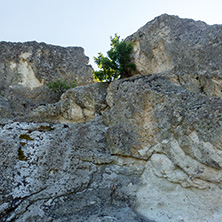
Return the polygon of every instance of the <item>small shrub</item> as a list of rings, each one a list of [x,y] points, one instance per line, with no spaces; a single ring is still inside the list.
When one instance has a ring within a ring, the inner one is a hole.
[[[21,147],[19,147],[18,152],[18,159],[21,161],[27,161],[28,159],[24,154],[23,149],[22,151]]]
[[[32,138],[27,134],[21,134],[19,137],[19,139],[24,140],[22,139],[27,140],[35,140]]]
[[[56,79],[58,80],[48,82],[46,85],[47,87],[47,93],[50,94],[56,94],[60,96],[66,91],[69,89],[76,87],[77,85],[75,81],[67,81],[60,79]]]

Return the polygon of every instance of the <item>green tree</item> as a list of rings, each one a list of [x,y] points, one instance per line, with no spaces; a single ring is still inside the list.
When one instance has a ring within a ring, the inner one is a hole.
[[[127,43],[124,39],[120,41],[120,37],[116,33],[114,38],[111,37],[111,48],[107,53],[107,57],[105,57],[102,53],[98,53],[98,57],[94,57],[95,62],[98,66],[100,70],[98,71],[94,71],[94,78],[99,81],[111,82],[112,81],[116,79],[129,77],[132,75],[132,71],[136,71],[136,66],[135,64],[131,62],[131,55],[133,51],[133,46],[132,42]]]

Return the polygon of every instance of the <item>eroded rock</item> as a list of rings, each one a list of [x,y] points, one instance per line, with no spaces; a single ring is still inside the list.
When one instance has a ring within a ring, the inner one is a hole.
[[[11,116],[11,112],[12,112],[10,105],[8,101],[5,97],[1,96],[0,97],[0,117],[1,119],[8,118]]]
[[[13,111],[11,116],[18,120],[23,119],[23,121],[27,119],[27,113],[34,108],[42,104],[52,103],[58,100],[57,95],[47,95],[46,90],[45,83],[52,80],[61,79],[65,80],[76,81],[77,85],[85,85],[93,83],[92,72],[92,67],[88,64],[89,58],[85,56],[83,48],[79,47],[64,47],[49,45],[42,43],[32,42],[20,43],[0,42],[0,76],[1,80],[0,85],[0,92],[8,101],[11,105]]]
[[[18,123],[8,124],[1,128],[0,138],[1,166],[2,175],[0,179],[1,180],[0,213],[2,221],[90,221],[125,221],[127,215],[128,220],[133,222],[139,221],[144,222],[149,221],[136,214],[132,209],[135,204],[135,197],[127,190],[133,190],[136,186],[138,178],[142,171],[142,162],[132,160],[118,159],[112,157],[106,147],[106,142],[104,134],[106,128],[103,123],[100,117],[88,123],[75,124],[58,124],[60,125]],[[25,158],[21,158],[20,149]]]
[[[41,122],[48,121],[64,123],[73,123],[86,122],[94,119],[95,115],[101,115],[108,107],[106,100],[107,91],[108,83],[96,83],[91,85],[76,87],[65,92],[61,97],[60,101],[54,104],[50,104],[39,107],[32,112],[31,112],[29,118],[37,120]]]
[[[112,154],[121,157],[131,157],[148,162],[141,178],[143,184],[139,189],[137,195],[137,211],[149,218],[158,221],[217,221],[219,216],[215,210],[221,207],[218,196],[221,192],[220,184],[222,180],[221,161],[221,145],[222,131],[221,124],[222,102],[220,98],[213,98],[190,92],[184,88],[173,83],[165,77],[154,75],[150,75],[143,77],[133,77],[129,79],[116,81],[110,84],[108,90],[107,101],[110,108],[103,116],[105,122],[108,126],[106,134],[109,149]],[[191,216],[199,209],[199,205],[203,211],[199,216]],[[169,195],[176,196],[180,193],[178,199],[174,200]],[[196,209],[193,205],[191,211],[190,204],[197,202]],[[204,204],[207,202],[211,202],[211,206]],[[202,192],[203,198],[198,200]],[[206,193],[211,192],[211,197]],[[214,201],[211,201],[214,195]]]
[[[0,213],[3,221],[71,221],[86,222],[124,221],[140,222],[144,221],[169,222],[218,222],[222,216],[222,204],[221,199],[222,187],[222,101],[220,92],[221,64],[220,50],[221,44],[221,26],[209,26],[202,22],[180,19],[174,16],[162,15],[146,25],[130,37],[136,44],[134,58],[138,68],[138,74],[130,78],[118,80],[109,84],[99,83],[77,87],[64,93],[58,102],[43,105],[30,111],[28,117],[38,123],[1,123],[0,128],[0,169],[2,173],[0,180]],[[0,97],[0,107],[14,111],[15,107],[10,103],[8,98]],[[29,54],[25,53],[22,58],[29,58]],[[8,118],[4,112],[0,112],[3,117]],[[12,69],[16,66],[11,64]]]
[[[172,16],[164,14],[149,22],[135,33],[127,38],[135,43],[133,60],[136,64],[138,72],[142,75],[156,74],[158,73],[166,76],[176,83],[183,86],[192,91],[199,92],[212,96],[222,96],[222,77],[221,73],[222,65],[221,46],[222,38],[222,25],[216,25],[210,26],[201,21],[196,21],[189,19],[181,19],[176,16]]]

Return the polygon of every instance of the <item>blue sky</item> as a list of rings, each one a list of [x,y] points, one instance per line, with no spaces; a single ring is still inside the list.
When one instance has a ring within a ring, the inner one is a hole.
[[[9,41],[16,42],[35,41],[64,46],[82,46],[85,50],[85,54],[90,57],[90,63],[95,67],[93,63],[93,56],[97,56],[98,52],[106,53],[109,48],[110,40],[110,36],[117,32],[123,38],[133,33],[142,26],[155,17],[165,13],[173,15],[177,15],[182,18],[191,18],[195,20],[202,20],[209,24],[222,24],[222,1],[220,0],[137,0],[134,1],[130,0],[0,0],[0,41]]]

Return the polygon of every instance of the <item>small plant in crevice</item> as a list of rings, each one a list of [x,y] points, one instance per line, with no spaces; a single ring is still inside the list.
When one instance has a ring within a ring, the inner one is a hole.
[[[132,76],[132,72],[137,70],[136,69],[136,65],[131,61],[131,56],[133,52],[133,44],[132,42],[128,42],[124,40],[120,40],[120,35],[119,37],[116,33],[113,39],[111,36],[111,45],[110,43],[111,48],[107,53],[107,57],[105,57],[102,53],[98,53],[98,57],[94,57],[94,61],[98,66],[100,70],[96,71],[93,72],[94,78],[97,81],[106,82],[110,82],[116,79],[122,78],[126,78]]]
[[[47,94],[54,94],[58,96],[60,96],[66,91],[69,89],[76,87],[77,85],[75,81],[68,81],[61,79],[56,79],[56,80],[48,82],[49,83],[46,83],[47,90]]]
[[[27,140],[35,140],[32,138],[27,134],[21,134],[19,137],[19,139],[24,140],[22,139]]]
[[[18,159],[21,161],[27,161],[28,159],[24,154],[24,153],[21,147],[19,147],[18,150]]]
[[[20,142],[20,144],[22,147],[26,145],[26,143],[24,142]]]

